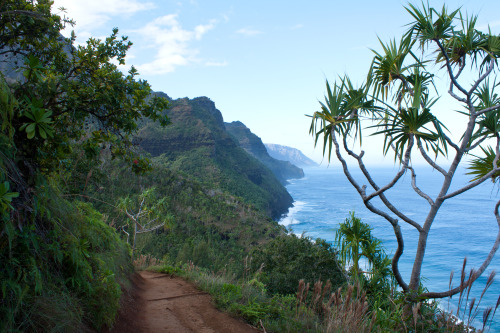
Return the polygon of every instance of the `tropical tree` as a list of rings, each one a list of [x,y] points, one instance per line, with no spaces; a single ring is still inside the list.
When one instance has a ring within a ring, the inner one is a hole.
[[[491,250],[480,267],[471,274],[470,278],[451,290],[425,292],[418,296],[418,291],[421,281],[421,271],[430,231],[437,214],[445,201],[453,198],[473,188],[490,179],[498,181],[500,174],[499,162],[500,154],[500,102],[496,72],[500,55],[500,36],[478,30],[476,26],[477,16],[465,16],[458,10],[449,11],[445,6],[439,10],[424,4],[420,7],[409,4],[406,8],[412,19],[408,29],[399,42],[381,43],[382,51],[376,51],[365,82],[355,88],[348,76],[339,78],[332,86],[327,81],[325,101],[320,103],[321,109],[313,114],[310,131],[317,143],[322,137],[324,154],[328,153],[329,161],[333,152],[341,164],[345,175],[360,195],[365,206],[372,212],[386,219],[392,227],[398,246],[392,258],[392,273],[410,301],[419,298],[440,298],[453,295],[463,290],[482,274],[491,261],[500,244],[500,229]],[[393,154],[399,169],[388,183],[380,184],[373,178],[364,161],[363,140],[366,134],[368,128],[374,135],[383,138],[382,154]],[[411,174],[411,187],[430,206],[424,221],[417,221],[404,212],[404,207],[397,207],[386,195],[406,173]],[[448,81],[446,91],[462,108],[454,118],[462,117],[466,128],[460,136],[452,137],[445,126],[451,120],[449,115],[439,118],[435,111],[435,103],[439,97],[440,87],[436,83],[436,75],[444,74]],[[404,249],[404,239],[400,221],[415,229],[419,234],[417,249],[410,280],[406,282],[401,275],[398,264]],[[417,154],[443,177],[438,194],[434,196],[422,190],[417,183],[417,175],[412,163]],[[486,157],[475,157],[470,167],[474,178],[466,185],[451,192],[450,185],[459,165],[464,163],[467,156],[480,156],[482,153]],[[366,180],[367,186],[357,181],[351,173],[352,167],[347,164],[347,156],[355,161]],[[447,157],[452,163],[447,167],[439,165],[437,157]],[[494,207],[494,215],[500,228],[499,201]],[[355,142],[362,147],[358,152],[355,148]],[[380,203],[374,202],[374,198],[380,198]]]
[[[381,242],[372,236],[371,232],[372,228],[368,224],[361,222],[361,219],[355,216],[353,211],[351,212],[349,217],[343,223],[339,223],[339,228],[336,232],[335,239],[341,260],[345,268],[350,266],[353,272],[353,276],[357,277],[359,273],[359,260],[363,257],[368,260],[369,264],[372,265],[376,257],[377,252],[380,247]]]
[[[127,243],[129,243],[130,232],[127,231],[128,227],[132,227],[133,232],[132,237],[132,256],[133,258],[136,248],[136,240],[138,234],[146,233],[155,231],[161,228],[165,229],[170,227],[173,219],[171,215],[167,213],[165,208],[166,204],[166,198],[157,199],[156,189],[153,187],[142,192],[138,197],[136,203],[129,197],[121,199],[118,208],[124,212],[131,223],[129,224],[125,224],[119,227],[127,236]],[[134,209],[135,213],[131,210]]]
[[[73,23],[54,13],[51,0],[6,0],[0,2],[0,263],[0,331],[38,331],[40,323],[46,324],[43,329],[51,330],[49,322],[58,315],[49,314],[34,325],[29,317],[39,314],[36,308],[37,297],[44,293],[62,293],[60,300],[66,299],[63,294],[81,297],[89,312],[98,313],[92,321],[96,329],[111,324],[118,307],[119,287],[108,267],[108,262],[96,257],[99,252],[122,249],[119,240],[104,223],[104,219],[89,205],[66,198],[76,198],[68,193],[64,181],[80,171],[81,161],[96,168],[108,157],[121,157],[133,171],[140,172],[150,168],[149,161],[137,154],[132,143],[133,134],[137,131],[137,120],[143,118],[158,120],[163,126],[169,122],[164,110],[168,105],[167,100],[151,96],[150,84],[137,78],[138,73],[133,67],[124,75],[115,63],[124,64],[126,53],[131,44],[126,37],[119,37],[117,28],[104,40],[91,38],[84,46],[73,46],[75,36],[64,38],[60,33],[64,26]],[[65,327],[62,320],[53,320],[55,327]],[[74,314],[82,312],[73,308],[64,310]]]

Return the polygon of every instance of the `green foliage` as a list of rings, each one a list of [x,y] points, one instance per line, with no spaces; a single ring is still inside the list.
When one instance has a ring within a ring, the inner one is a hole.
[[[293,200],[286,190],[269,169],[255,158],[244,151],[234,140],[224,126],[220,113],[206,96],[190,100],[186,98],[177,100],[171,102],[171,108],[166,112],[173,123],[167,128],[162,129],[159,125],[149,121],[142,121],[137,140],[142,148],[151,154],[156,162],[182,173],[223,191],[244,199],[249,203],[267,212],[270,217],[277,219],[291,206]]]
[[[0,259],[4,264],[0,273],[2,300],[0,307],[0,315],[3,318],[0,331],[10,330],[15,326],[27,330],[63,331],[81,325],[86,322],[97,328],[104,326],[110,326],[113,322],[119,306],[119,299],[121,294],[119,282],[123,282],[130,271],[131,267],[127,249],[111,228],[104,224],[102,216],[88,204],[68,202],[61,197],[53,187],[48,187],[45,191],[40,190],[38,197],[41,201],[39,207],[43,212],[44,219],[38,221],[45,230],[43,234],[37,233],[34,226],[15,232],[10,248],[6,248],[4,243],[0,249]],[[41,300],[48,300],[42,308]]]
[[[477,180],[494,170],[494,167],[500,167],[496,152],[494,151],[492,147],[488,146],[489,147],[480,147],[485,157],[478,157],[470,162],[469,166],[470,172],[466,173],[474,176],[471,181]],[[491,175],[492,182],[496,182],[500,176],[500,172],[496,172]],[[495,165],[495,159],[496,161],[496,166]]]
[[[279,236],[262,247],[256,248],[251,252],[253,269],[255,271],[262,267],[262,273],[258,279],[264,283],[269,293],[273,294],[278,293],[283,295],[292,294],[296,292],[299,280],[303,279],[307,282],[313,283],[318,280],[330,280],[335,288],[346,282],[344,274],[341,269],[337,260],[337,254],[333,247],[324,240],[320,239],[312,240],[308,237],[303,236],[299,237],[293,234]]]
[[[96,185],[91,178],[92,172],[104,160],[103,155],[121,156],[138,173],[151,167],[146,159],[137,157],[132,148],[131,136],[137,130],[136,121],[143,117],[158,121],[165,126],[169,119],[162,113],[168,104],[164,98],[150,98],[151,89],[146,81],[136,81],[137,71],[132,68],[127,75],[122,74],[111,60],[123,64],[126,53],[131,44],[126,37],[119,38],[117,29],[103,41],[91,38],[85,46],[72,47],[73,38],[67,39],[60,35],[61,29],[71,22],[51,13],[52,1],[7,0],[0,5],[0,46],[6,71],[0,75],[0,118],[2,122],[0,134],[0,267],[0,331],[82,331],[91,327],[98,330],[113,323],[119,305],[120,287],[131,268],[129,250],[112,229],[104,223],[105,217],[88,204],[68,200],[66,189],[80,194],[79,189],[66,181],[74,176],[77,181],[87,176],[83,191],[90,185]]]
[[[327,82],[325,102],[320,102],[320,109],[311,116],[310,132],[315,138],[316,145],[322,137],[324,155],[328,151],[329,161],[333,151],[342,166],[343,172],[360,195],[365,206],[372,212],[387,220],[397,239],[398,247],[394,254],[392,267],[394,277],[405,292],[417,293],[420,285],[428,235],[444,201],[457,196],[489,179],[496,181],[500,171],[498,162],[500,157],[500,100],[498,92],[499,85],[496,80],[500,50],[500,36],[478,30],[476,16],[463,15],[460,9],[448,10],[445,5],[439,11],[423,1],[420,7],[410,4],[405,7],[411,18],[407,30],[398,43],[394,39],[388,43],[380,41],[381,51],[375,51],[366,79],[357,89],[351,86],[349,77],[341,77],[332,86]],[[384,142],[381,146],[381,155],[394,154],[395,161],[399,166],[392,179],[383,185],[371,175],[364,161],[365,152],[362,143],[364,129],[371,129],[371,135],[379,137]],[[405,214],[405,207],[396,207],[387,196],[406,172],[412,174],[412,189],[430,205],[426,217],[419,221]],[[420,235],[410,280],[406,283],[399,271],[398,264],[404,250],[404,237],[399,222],[405,223],[415,229]],[[422,158],[431,168],[443,176],[442,183],[435,185],[440,189],[432,195],[422,190],[417,184],[417,176],[412,164],[417,158]],[[460,105],[460,109],[448,110],[463,118],[463,133],[448,136],[446,125],[455,117],[436,109],[436,102],[440,97],[441,92],[446,92]],[[350,258],[356,276],[359,269],[357,263],[361,254],[362,238],[354,239],[344,229],[339,239],[345,263]],[[468,154],[475,157],[470,165],[473,182],[457,190],[451,190],[452,179]],[[461,287],[449,291],[437,292],[425,292],[422,297],[439,298],[458,293]],[[351,161],[358,165],[363,176],[361,181],[353,175]],[[491,258],[487,257],[478,272],[468,283],[472,282],[484,272]],[[449,164],[441,166],[437,159],[440,155],[446,159],[452,153]],[[496,148],[483,148],[482,143],[496,141]],[[436,78],[444,76],[448,82],[440,85]],[[388,260],[384,257],[382,266],[387,268]],[[408,303],[405,309],[407,315],[412,309]],[[497,240],[492,248],[494,253],[499,245]],[[493,212],[498,220],[498,209]],[[348,225],[348,230],[356,225]],[[361,147],[355,148],[358,141]],[[474,154],[480,148],[480,154]]]
[[[202,184],[185,175],[181,175],[165,167],[161,164],[155,162],[155,172],[135,176],[124,164],[117,161],[106,161],[101,171],[102,176],[97,184],[87,187],[88,194],[98,209],[107,215],[110,222],[121,234],[124,240],[128,236],[120,230],[123,226],[130,234],[130,219],[121,211],[103,202],[121,202],[118,200],[127,198],[129,211],[135,213],[142,201],[140,197],[144,190],[154,188],[143,204],[153,214],[143,221],[160,218],[153,223],[167,220],[165,226],[153,232],[140,234],[137,238],[137,254],[150,254],[157,258],[162,258],[171,264],[193,262],[197,265],[217,271],[226,270],[239,276],[243,274],[242,262],[246,254],[253,246],[264,243],[284,232],[283,228],[260,211],[248,204],[242,199],[221,191],[210,184]],[[74,184],[79,188],[83,188],[82,184]],[[86,182],[83,177],[80,182]]]

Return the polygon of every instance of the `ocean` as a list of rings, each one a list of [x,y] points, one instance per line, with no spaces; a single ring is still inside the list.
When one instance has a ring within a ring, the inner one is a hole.
[[[494,206],[500,198],[499,185],[488,181],[479,186],[445,202],[442,206],[434,222],[430,232],[422,270],[423,284],[430,291],[448,291],[451,270],[455,273],[453,286],[459,285],[459,277],[464,258],[467,258],[467,271],[480,266],[493,246],[499,228],[494,215]],[[392,227],[386,220],[370,212],[363,204],[359,195],[346,178],[340,166],[332,165],[328,167],[304,168],[305,178],[289,181],[287,188],[294,200],[294,205],[280,222],[294,233],[299,235],[304,234],[314,239],[320,238],[333,242],[338,223],[343,222],[352,210],[364,222],[373,226],[373,235],[382,241],[388,255],[395,252],[397,245]],[[427,201],[418,196],[411,186],[411,174],[404,175],[393,189],[385,194],[390,201],[406,215],[422,224],[430,207]],[[406,249],[400,260],[400,269],[403,277],[408,283],[410,276],[418,239],[418,232],[400,219]],[[443,177],[439,172],[423,168],[415,167],[417,175],[417,185],[434,198],[441,186]],[[475,325],[482,320],[482,310],[489,306],[495,306],[500,293],[500,274],[482,299]],[[479,299],[489,273],[494,270],[498,272],[500,268],[500,249],[487,269],[475,283],[470,298]],[[371,170],[371,174],[382,188],[394,175],[398,168],[380,167]],[[461,188],[470,178],[465,169],[457,170],[451,190]],[[442,308],[452,310],[456,308],[457,297],[441,299]],[[500,313],[497,313],[491,327],[491,332],[500,332]],[[366,184],[357,168],[353,174],[358,182]],[[382,207],[382,201],[374,201],[378,207]]]

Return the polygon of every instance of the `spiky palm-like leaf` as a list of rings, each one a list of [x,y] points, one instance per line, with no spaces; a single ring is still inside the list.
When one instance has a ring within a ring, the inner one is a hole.
[[[405,73],[415,65],[405,66],[405,59],[410,54],[413,43],[410,38],[402,38],[398,47],[394,39],[386,45],[386,44],[379,40],[383,49],[382,54],[374,51],[375,55],[372,66],[373,76],[374,96],[382,95],[382,100],[386,99],[388,95],[388,91],[392,83],[398,80],[405,80]]]
[[[339,224],[339,228],[336,233],[335,240],[339,249],[341,260],[345,266],[352,263],[352,267],[355,277],[359,271],[359,261],[362,256],[370,255],[369,260],[371,259],[370,254],[376,254],[376,249],[380,244],[378,240],[374,239],[371,233],[372,228],[368,224],[364,223],[351,212],[349,217],[344,222]]]
[[[459,9],[449,13],[445,5],[444,4],[440,13],[436,9],[423,5],[421,10],[414,5],[410,4],[405,8],[415,21],[411,23],[407,35],[419,40],[422,47],[429,41],[447,39],[453,35],[454,31],[454,27],[453,22],[456,15],[459,11]]]
[[[484,136],[491,137],[496,137],[500,131],[500,110],[499,109],[485,113],[480,116],[477,121],[479,127],[474,134],[471,141],[472,141]],[[476,104],[476,111],[479,111],[500,105],[500,96],[495,91],[495,87],[499,86],[495,82],[491,86],[487,80],[483,85],[476,90],[474,104]]]
[[[315,112],[311,117],[312,119],[310,128],[310,132],[315,138],[315,145],[321,136],[323,136],[323,156],[328,146],[328,161],[331,157],[332,145],[332,131],[338,133],[342,136],[346,136],[350,135],[361,138],[361,129],[359,121],[359,116],[364,113],[380,110],[374,104],[373,100],[369,100],[367,96],[368,87],[364,84],[360,89],[355,89],[348,77],[341,79],[341,84],[335,84],[332,89],[327,80],[326,84],[327,92],[324,102],[320,102],[321,110]]]
[[[483,152],[485,156],[481,157],[476,156],[476,158],[469,163],[468,169],[472,171],[466,173],[473,176],[472,181],[479,179],[487,174],[493,170],[494,161],[496,157],[496,154],[494,150],[491,146],[486,147],[488,148],[480,147]],[[497,182],[500,176],[500,172],[497,172],[492,175],[492,181]],[[496,168],[500,166],[499,160],[497,162]]]

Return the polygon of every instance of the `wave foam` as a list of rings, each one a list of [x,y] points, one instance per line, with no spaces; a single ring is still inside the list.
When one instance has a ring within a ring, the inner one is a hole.
[[[306,202],[300,201],[296,201],[295,203],[294,201],[294,206],[290,208],[286,216],[283,217],[278,223],[284,226],[287,226],[302,223],[297,219],[296,219],[295,215],[300,211],[307,205]]]

